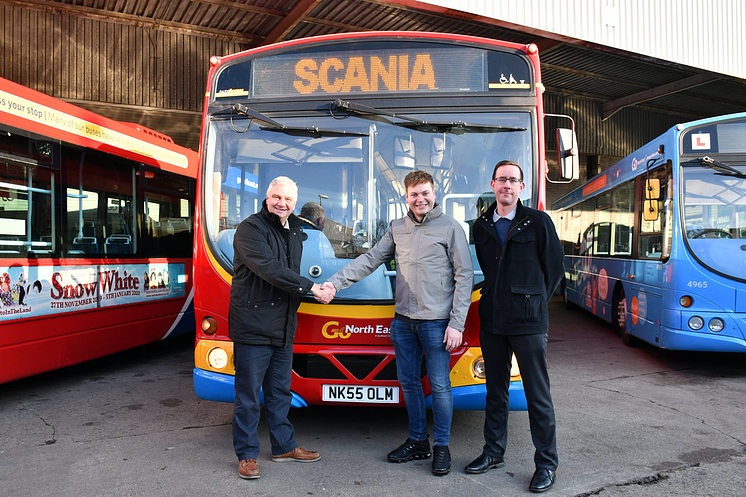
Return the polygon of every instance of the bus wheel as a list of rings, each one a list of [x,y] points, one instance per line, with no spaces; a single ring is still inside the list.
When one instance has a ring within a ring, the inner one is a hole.
[[[622,287],[616,292],[613,303],[613,326],[619,334],[623,343],[627,346],[631,347],[636,346],[638,342],[637,339],[628,333],[627,312],[627,302],[624,290]]]

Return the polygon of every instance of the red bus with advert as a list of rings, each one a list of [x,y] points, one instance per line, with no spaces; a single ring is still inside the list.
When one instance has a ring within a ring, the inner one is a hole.
[[[178,334],[194,331],[192,269],[193,215],[198,153],[174,144],[170,138],[136,124],[117,122],[4,79],[0,79],[0,365],[0,383],[83,362]]]

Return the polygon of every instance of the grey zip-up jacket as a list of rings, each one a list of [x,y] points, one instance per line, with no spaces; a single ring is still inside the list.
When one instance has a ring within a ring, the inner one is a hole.
[[[395,312],[411,319],[422,320],[435,320],[448,319],[450,327],[463,332],[470,304],[473,284],[473,267],[465,231],[456,220],[442,213],[440,206],[436,204],[434,208],[425,215],[421,224],[416,221],[411,211],[405,217],[395,220],[385,234],[371,250],[355,259],[338,271],[328,280],[338,290],[348,287],[372,273],[379,266],[395,257],[396,279]]]

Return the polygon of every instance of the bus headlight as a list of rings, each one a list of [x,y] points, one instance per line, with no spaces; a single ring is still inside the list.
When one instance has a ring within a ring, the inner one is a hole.
[[[697,316],[694,316],[689,319],[688,324],[690,328],[694,330],[698,330],[702,329],[704,325],[704,321],[701,317]]]
[[[208,361],[211,367],[216,369],[221,370],[227,366],[228,360],[228,356],[225,350],[215,347],[210,350],[207,355]]]
[[[217,331],[218,327],[217,322],[214,318],[208,316],[203,319],[201,323],[201,328],[203,332],[208,335],[214,335]]]
[[[719,318],[714,318],[709,321],[708,326],[711,332],[719,332],[723,330],[725,326],[723,320]]]
[[[484,359],[481,355],[475,360],[473,361],[472,366],[472,370],[475,377],[481,379],[485,379],[485,372]]]

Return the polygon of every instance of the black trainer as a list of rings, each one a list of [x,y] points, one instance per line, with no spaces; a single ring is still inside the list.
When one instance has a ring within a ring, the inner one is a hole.
[[[413,459],[426,459],[431,456],[431,452],[429,440],[419,441],[411,440],[409,437],[402,445],[388,454],[388,461],[398,463],[409,461]]]
[[[433,452],[432,473],[437,476],[442,476],[448,474],[451,469],[451,458],[449,448],[448,446],[433,445]]]

